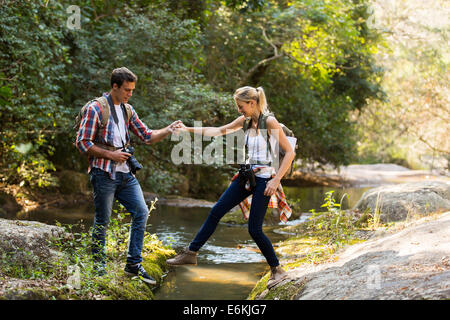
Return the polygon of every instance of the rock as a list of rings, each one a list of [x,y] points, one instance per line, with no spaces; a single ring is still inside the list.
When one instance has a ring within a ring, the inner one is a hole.
[[[450,212],[446,212],[437,218],[424,218],[399,231],[349,247],[339,254],[336,262],[301,267],[289,270],[291,281],[301,289],[295,298],[319,300],[326,299],[334,300],[349,299],[375,300],[391,299],[450,299]]]
[[[15,267],[22,267],[27,269],[32,268],[36,265],[42,265],[46,263],[51,263],[59,254],[50,248],[50,241],[55,238],[65,237],[65,231],[62,227],[52,226],[39,222],[29,221],[0,219],[0,252],[3,256],[3,261]]]
[[[0,191],[0,214],[5,215],[11,214],[15,213],[21,209],[20,205],[19,205],[14,197],[2,191]]]
[[[148,204],[156,198],[158,198],[157,205],[163,205],[177,207],[191,208],[192,207],[199,207],[210,208],[214,206],[215,202],[211,202],[206,200],[171,195],[165,196],[160,196],[154,193],[147,192],[143,192],[145,201]]]
[[[352,186],[367,187],[371,187],[388,184],[399,183],[427,181],[439,181],[450,182],[450,178],[435,171],[423,170],[412,170],[396,164],[389,164],[382,163],[378,164],[370,164],[342,166],[334,168],[330,166],[326,166],[322,169],[309,170],[305,169],[294,171],[292,175],[283,180],[283,184],[287,186],[311,186],[318,185],[334,187],[348,187]]]
[[[186,176],[176,173],[175,173],[172,175],[176,180],[178,182],[173,185],[173,189],[172,191],[179,195],[184,197],[189,195],[189,180]]]
[[[377,207],[381,212],[380,220],[383,222],[396,221],[407,219],[408,215],[417,214],[423,215],[434,212],[450,210],[450,183],[436,181],[425,182],[418,182],[384,186],[368,190],[363,195],[354,208],[362,212],[369,208],[374,214]]]
[[[352,165],[341,167],[341,170],[350,170],[377,171],[393,171],[397,172],[402,171],[406,172],[411,171],[411,170],[405,167],[396,164],[384,163],[380,163],[378,164],[374,164],[356,165]]]
[[[0,281],[0,299],[9,300],[46,300],[54,298],[61,299],[66,299],[69,297],[63,296],[69,291],[64,281],[35,279],[16,279],[7,277],[3,277]]]

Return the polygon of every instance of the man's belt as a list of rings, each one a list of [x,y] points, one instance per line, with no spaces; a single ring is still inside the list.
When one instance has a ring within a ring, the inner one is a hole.
[[[95,145],[103,149],[109,150],[111,151],[115,151],[119,149],[121,149],[124,147],[116,147],[109,145],[103,144],[98,142],[94,142]],[[125,147],[128,147],[129,145],[130,144],[126,144]]]

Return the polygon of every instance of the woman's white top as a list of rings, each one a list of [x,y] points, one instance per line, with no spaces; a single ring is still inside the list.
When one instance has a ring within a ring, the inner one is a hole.
[[[251,163],[252,165],[252,168],[261,168],[261,170],[255,173],[255,176],[263,178],[270,178],[275,171],[275,169],[268,165],[256,164],[252,164],[253,163],[272,163],[272,157],[268,148],[266,138],[269,138],[262,135],[262,130],[258,130],[258,135],[256,135],[256,130],[252,128],[247,130],[245,140],[247,144],[248,156],[246,163]]]

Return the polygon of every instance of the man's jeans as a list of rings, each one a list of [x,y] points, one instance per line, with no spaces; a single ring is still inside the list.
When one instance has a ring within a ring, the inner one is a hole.
[[[248,224],[248,230],[251,236],[266,259],[269,265],[273,267],[278,266],[279,262],[277,258],[271,242],[263,232],[262,228],[270,197],[263,194],[267,183],[271,178],[264,178],[256,177],[256,186],[253,192]],[[252,193],[239,184],[240,177],[237,177],[230,185],[211,210],[206,220],[197,234],[195,238],[189,245],[189,250],[197,252],[206,242],[215,230],[220,219],[229,211]]]
[[[92,236],[92,254],[97,261],[104,263],[105,259],[105,241],[106,229],[109,223],[112,209],[115,198],[122,204],[131,215],[132,221],[130,231],[127,259],[127,263],[134,264],[139,263],[143,260],[141,254],[144,236],[148,215],[148,208],[145,202],[141,188],[136,178],[130,173],[116,172],[116,179],[112,180],[107,172],[97,168],[93,168],[90,173],[90,178],[93,188],[95,213]]]

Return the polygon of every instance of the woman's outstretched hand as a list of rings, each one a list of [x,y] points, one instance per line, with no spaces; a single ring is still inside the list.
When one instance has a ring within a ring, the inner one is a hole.
[[[280,179],[279,179],[275,177],[273,178],[267,182],[266,188],[264,192],[264,195],[267,196],[272,196],[276,191],[280,183]]]
[[[168,129],[170,133],[177,133],[178,130],[185,127],[181,120],[177,120],[168,126]]]

